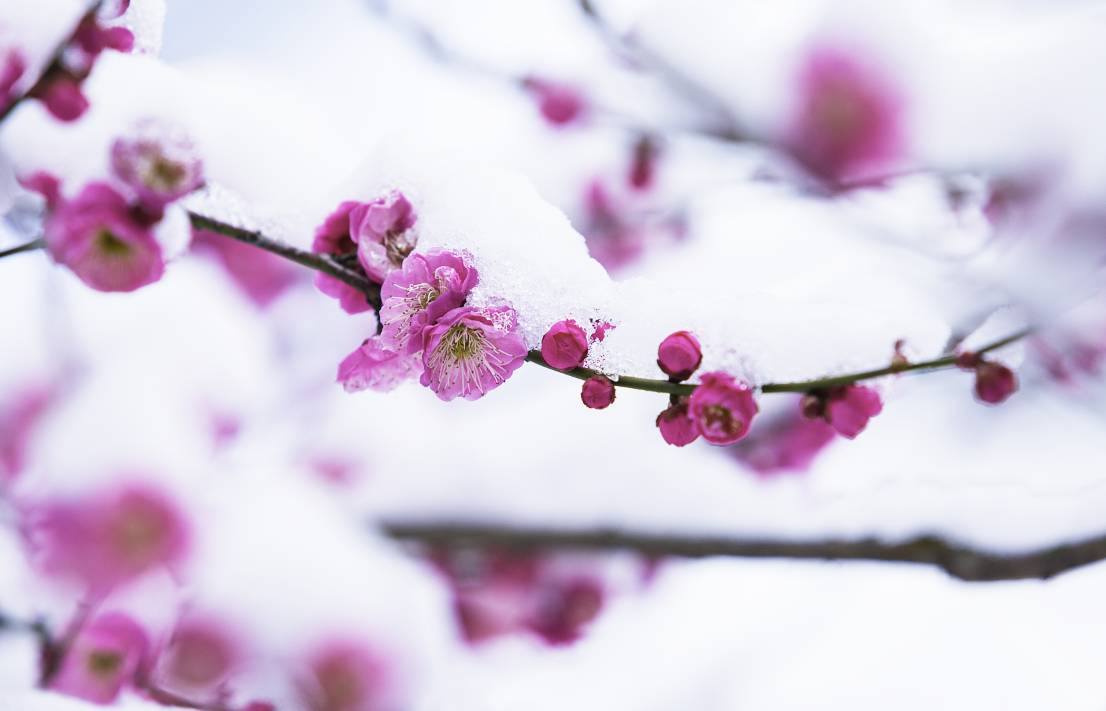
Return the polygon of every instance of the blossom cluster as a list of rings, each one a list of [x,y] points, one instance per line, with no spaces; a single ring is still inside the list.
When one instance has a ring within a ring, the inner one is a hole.
[[[384,392],[415,376],[443,400],[478,399],[507,380],[523,363],[528,351],[518,331],[517,314],[508,303],[478,308],[467,304],[468,296],[480,279],[470,254],[445,250],[413,251],[418,242],[414,229],[417,217],[408,199],[397,190],[370,202],[343,201],[316,231],[313,250],[339,259],[356,256],[356,263],[369,280],[380,285],[381,308],[378,314],[382,332],[367,339],[338,365],[338,380],[348,392],[370,388]],[[315,281],[321,291],[336,298],[347,313],[357,313],[371,309],[364,293],[333,277],[323,274]]]
[[[164,273],[166,257],[155,233],[169,205],[197,188],[202,180],[202,164],[187,136],[163,123],[143,121],[128,134],[115,140],[111,148],[111,180],[88,182],[72,199],[64,196],[60,179],[42,171],[22,179],[24,186],[41,194],[46,201],[46,217],[43,230],[46,248],[56,262],[69,268],[89,287],[101,291],[128,292],[158,281]]]

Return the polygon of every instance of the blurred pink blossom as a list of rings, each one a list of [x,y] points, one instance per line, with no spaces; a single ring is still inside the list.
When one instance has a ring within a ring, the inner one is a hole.
[[[106,613],[94,618],[80,629],[64,653],[58,673],[49,686],[53,690],[100,704],[111,704],[125,687],[131,685],[147,651],[148,639],[142,628],[129,617],[120,613]]]

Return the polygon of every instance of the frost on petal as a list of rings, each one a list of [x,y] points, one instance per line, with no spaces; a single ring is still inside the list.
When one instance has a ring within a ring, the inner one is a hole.
[[[381,336],[375,336],[367,340],[340,363],[338,370],[338,381],[348,393],[369,389],[385,392],[393,389],[403,382],[416,376],[420,373],[422,366],[421,358],[416,354],[401,353],[391,348]]]
[[[111,148],[111,165],[116,177],[132,189],[144,207],[156,214],[165,205],[184,196],[198,188],[202,181],[202,162],[190,137],[179,128],[162,122],[147,120],[138,124],[125,135],[116,139]]]
[[[423,348],[423,335],[425,330],[436,323],[446,313],[463,305],[469,293],[478,282],[478,272],[470,265],[468,255],[447,251],[434,251],[429,253],[412,253],[404,262],[402,269],[391,272],[385,280],[381,290],[383,305],[380,313],[384,339],[393,348],[408,353],[415,353]]]
[[[119,613],[106,613],[95,618],[80,630],[62,660],[60,668],[50,687],[55,691],[100,704],[110,704],[116,699],[125,686],[131,685],[146,653],[148,642],[146,634],[131,618]]]
[[[420,382],[431,389],[443,400],[449,401],[459,396],[471,400],[478,399],[507,380],[523,363],[527,354],[527,348],[515,329],[507,330],[502,327],[504,312],[514,312],[508,307],[486,310],[462,306],[446,314],[424,333],[423,372]]]
[[[91,288],[103,291],[131,291],[159,280],[164,272],[164,262],[161,249],[148,225],[138,220],[125,199],[112,187],[103,183],[89,183],[74,200],[63,201],[48,217],[44,229],[47,248],[54,260],[68,267]]]
[[[689,403],[689,412],[701,435],[711,444],[730,444],[739,440],[748,433],[750,423],[759,409],[748,385],[723,372],[712,372],[701,375],[699,385],[691,395]]]

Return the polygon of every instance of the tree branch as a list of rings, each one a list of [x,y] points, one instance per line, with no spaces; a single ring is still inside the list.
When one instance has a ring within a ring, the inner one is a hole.
[[[0,259],[22,253],[41,249],[45,247],[45,241],[41,239],[37,239],[11,248],[0,250]]]
[[[386,521],[379,526],[386,535],[396,540],[424,545],[453,547],[486,546],[528,550],[628,551],[648,556],[692,558],[723,557],[829,561],[899,562],[933,566],[960,580],[974,582],[1051,578],[1059,574],[1106,559],[1106,535],[1020,553],[1007,554],[971,547],[934,536],[921,536],[897,543],[884,542],[874,538],[850,539],[789,540],[639,533],[609,528],[581,529],[523,527],[465,522],[421,523]]]

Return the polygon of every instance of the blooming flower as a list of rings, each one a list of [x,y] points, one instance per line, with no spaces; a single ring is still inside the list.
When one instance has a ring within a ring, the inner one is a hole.
[[[468,264],[467,255],[448,251],[434,251],[429,253],[413,253],[405,260],[401,269],[391,272],[385,280],[381,290],[382,306],[380,315],[383,328],[382,335],[389,346],[401,352],[414,353],[424,348],[422,333],[441,318],[445,313],[463,305],[470,291],[478,282],[478,272]]]
[[[457,308],[447,313],[423,333],[423,371],[420,382],[429,387],[443,400],[449,401],[458,396],[471,400],[478,399],[507,380],[523,363],[528,351],[517,331],[516,314],[509,306],[483,310],[470,307]]]
[[[663,438],[668,444],[681,447],[694,442],[700,435],[694,419],[689,414],[687,398],[680,397],[667,408],[659,414],[656,420],[656,424]]]
[[[615,386],[611,380],[601,375],[591,377],[584,381],[581,393],[581,399],[586,406],[593,409],[604,409],[615,401]]]
[[[160,214],[164,206],[195,190],[202,183],[202,163],[190,138],[180,130],[155,121],[146,121],[139,124],[130,135],[116,139],[111,148],[111,166],[117,178],[134,190],[142,206],[152,214]]]
[[[567,371],[580,366],[587,355],[588,349],[588,340],[584,330],[573,320],[562,320],[552,325],[543,337],[541,343],[541,351],[543,360],[550,366],[557,369]]]
[[[422,367],[421,358],[416,354],[401,353],[391,347],[383,337],[375,336],[366,340],[339,364],[337,380],[347,392],[355,392],[368,389],[384,392],[392,390],[405,380],[419,374]]]
[[[148,225],[136,217],[124,197],[106,183],[89,183],[74,200],[65,200],[48,216],[44,229],[46,246],[55,261],[68,267],[87,285],[97,290],[128,292],[157,281],[165,271],[162,252]]]
[[[316,230],[313,241],[312,250],[317,253],[327,254],[336,257],[341,257],[356,254],[357,246],[351,235],[350,214],[359,203],[355,201],[344,201],[332,212]],[[330,275],[319,273],[315,276],[315,286],[326,295],[338,300],[340,306],[346,313],[355,314],[371,310],[371,306],[362,292],[350,285]]]
[[[702,360],[701,346],[695,336],[686,331],[677,331],[664,339],[659,345],[657,362],[660,369],[674,381],[678,382],[688,379],[699,366]]]
[[[167,645],[159,655],[154,673],[160,687],[192,693],[212,690],[229,676],[240,662],[241,652],[236,639],[225,626],[211,618],[196,617],[184,619],[177,624]]]
[[[390,698],[393,694],[388,666],[384,660],[377,652],[358,642],[344,640],[331,642],[315,652],[308,663],[309,677],[301,690],[307,706],[311,711],[382,711],[390,706]]]
[[[749,425],[759,409],[748,385],[723,372],[710,372],[701,375],[699,385],[690,397],[689,412],[701,435],[711,444],[730,444],[739,440],[748,433]]]
[[[826,421],[843,436],[849,439],[854,439],[866,427],[868,420],[882,411],[882,403],[877,390],[864,386],[854,384],[831,390],[826,396],[824,415]]]
[[[883,168],[902,154],[901,100],[887,79],[879,75],[872,66],[865,65],[856,57],[837,49],[818,48],[808,56],[798,78],[799,104],[785,143],[794,156],[815,174],[834,183],[863,177],[867,174]]]
[[[126,685],[132,682],[147,650],[147,638],[141,627],[129,617],[120,613],[108,613],[96,617],[79,631],[63,658],[58,672],[50,685],[53,690],[100,704],[111,704]]]
[[[182,562],[189,548],[187,524],[175,505],[158,490],[136,485],[79,500],[52,502],[29,511],[29,543],[43,572],[76,579],[86,585],[93,594],[102,594],[158,566],[173,566]]]
[[[400,191],[391,191],[387,195],[367,203],[359,203],[351,212],[349,216],[352,240],[357,243],[358,259],[366,274],[374,281],[382,283],[390,272],[400,268],[417,243],[417,238],[412,229],[416,220],[416,215],[408,199]]]

